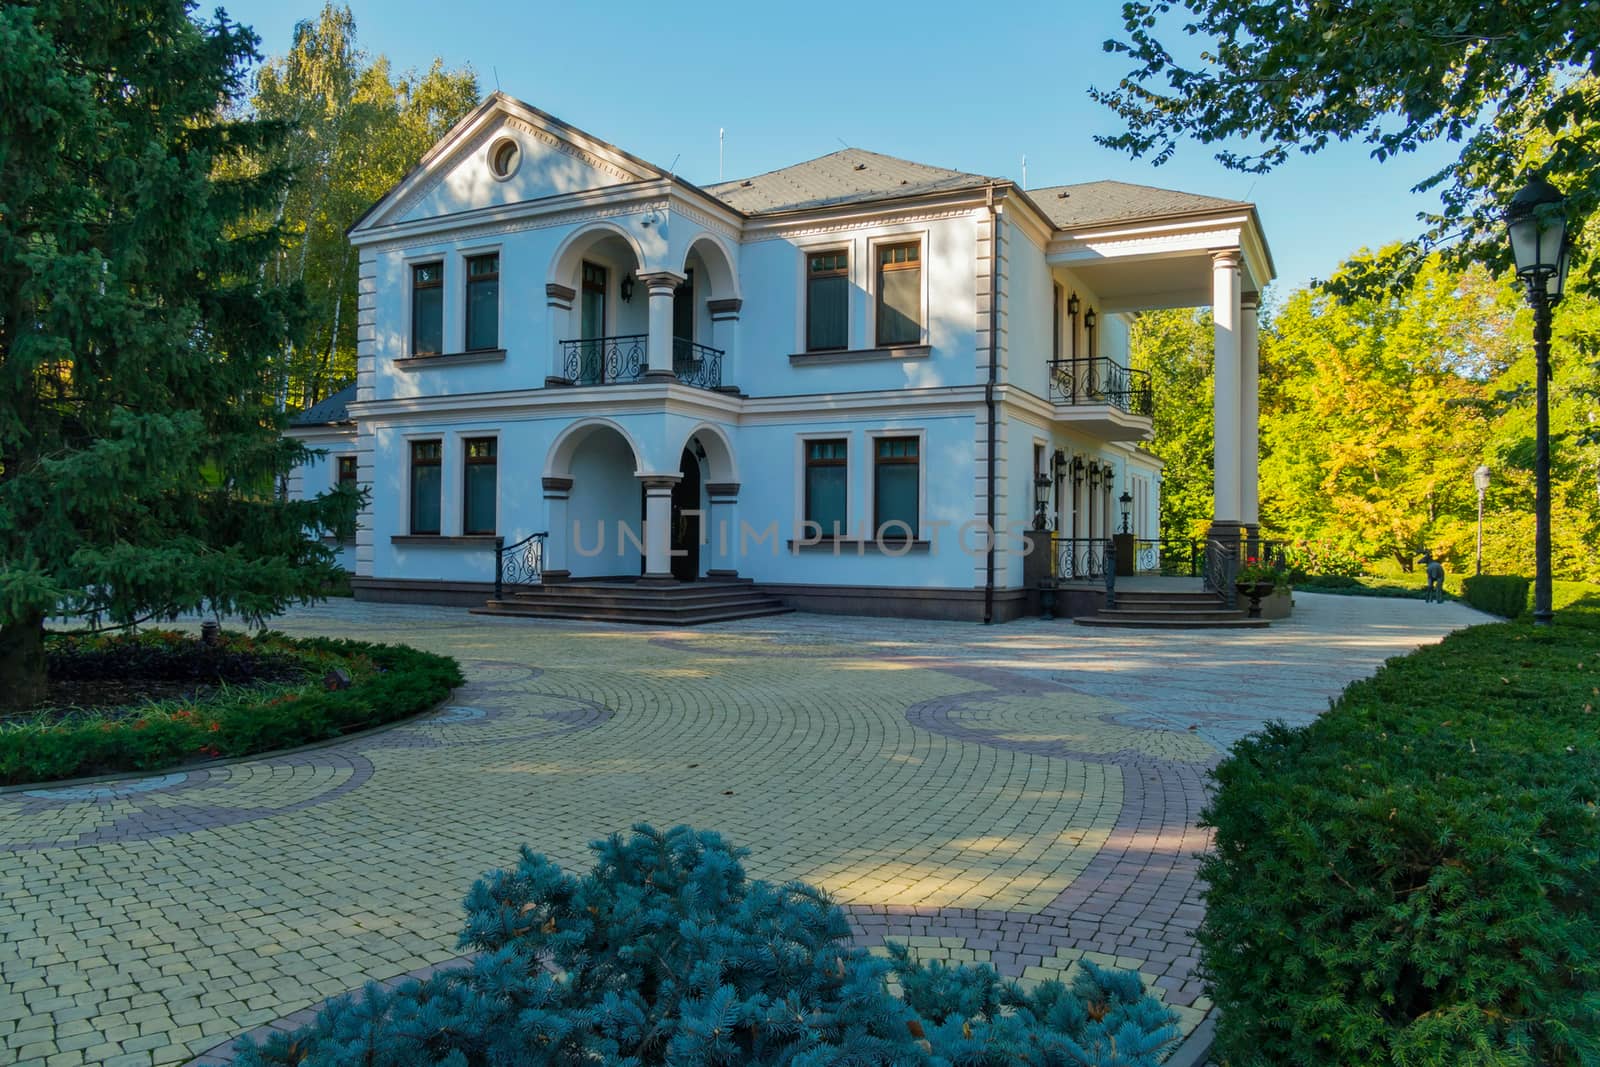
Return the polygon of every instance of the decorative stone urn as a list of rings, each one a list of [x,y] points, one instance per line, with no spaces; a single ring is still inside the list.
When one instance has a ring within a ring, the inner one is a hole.
[[[1272,594],[1276,584],[1272,582],[1246,581],[1235,582],[1235,588],[1239,595],[1249,599],[1248,618],[1262,618],[1261,599]]]

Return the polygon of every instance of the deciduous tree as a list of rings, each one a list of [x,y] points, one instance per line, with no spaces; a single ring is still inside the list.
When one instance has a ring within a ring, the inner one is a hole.
[[[470,68],[448,72],[437,58],[427,72],[393,75],[387,58],[370,56],[357,45],[355,20],[347,6],[327,3],[317,17],[297,23],[288,53],[265,63],[258,72],[249,110],[259,117],[292,125],[298,133],[281,143],[270,162],[290,168],[295,178],[283,189],[274,214],[286,234],[285,244],[268,266],[269,277],[281,283],[300,282],[306,294],[309,325],[303,342],[285,351],[277,367],[281,402],[296,408],[311,405],[354,378],[357,260],[345,235],[349,226],[412,168],[426,151],[479,102],[477,78]]]
[[[1427,0],[1283,3],[1279,0],[1131,0],[1123,5],[1125,38],[1106,41],[1106,49],[1127,56],[1133,68],[1115,87],[1091,92],[1124,122],[1124,132],[1100,138],[1101,143],[1164,163],[1186,138],[1218,147],[1217,158],[1230,168],[1266,172],[1296,153],[1314,153],[1337,141],[1361,141],[1381,160],[1441,140],[1462,145],[1457,158],[1418,187],[1442,189],[1443,209],[1426,220],[1425,244],[1451,241],[1458,264],[1474,257],[1498,269],[1510,263],[1500,215],[1532,160],[1565,191],[1573,218],[1590,217],[1600,211],[1600,139],[1595,136],[1600,99],[1600,8],[1588,0]],[[1382,264],[1381,278],[1394,283],[1421,259],[1412,256]]]

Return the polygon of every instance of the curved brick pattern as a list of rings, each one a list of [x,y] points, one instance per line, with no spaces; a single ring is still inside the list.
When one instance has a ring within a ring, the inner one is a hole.
[[[587,867],[586,841],[639,820],[715,827],[750,849],[753,875],[818,882],[849,908],[863,943],[912,937],[919,952],[985,953],[1002,973],[1030,980],[1065,973],[1084,955],[1139,968],[1192,1025],[1206,1006],[1194,982],[1191,934],[1200,915],[1193,874],[1204,772],[1230,740],[1268,717],[1310,717],[1351,678],[1474,617],[1463,608],[1305,597],[1294,622],[1251,635],[1115,633],[1033,621],[988,629],[959,624],[794,616],[669,632],[488,619],[444,609],[340,603],[284,616],[282,630],[405,642],[458,656],[469,680],[440,714],[324,748],[126,782],[0,795],[0,1062],[173,1064],[361,984],[454,960],[462,894],[479,872],[510,862],[523,841],[568,867]]]

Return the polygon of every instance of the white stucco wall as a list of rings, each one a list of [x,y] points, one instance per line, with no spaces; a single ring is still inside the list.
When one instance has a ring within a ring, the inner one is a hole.
[[[337,487],[338,456],[355,454],[356,443],[353,428],[326,428],[292,430],[290,434],[315,451],[305,463],[297,465],[290,473],[286,485],[289,498],[300,500],[311,499]],[[356,565],[355,545],[353,541],[329,545],[335,549],[339,566],[353,573]]]

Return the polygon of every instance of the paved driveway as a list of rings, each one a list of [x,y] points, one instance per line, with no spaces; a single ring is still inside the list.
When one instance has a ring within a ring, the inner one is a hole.
[[[523,841],[571,868],[587,867],[586,842],[640,820],[714,828],[750,849],[755,876],[804,879],[826,887],[848,908],[864,943],[906,938],[925,955],[991,961],[1002,973],[1031,979],[1062,975],[1082,956],[1139,969],[1192,1028],[1208,1007],[1195,978],[1191,935],[1201,915],[1193,855],[1207,840],[1195,827],[1206,771],[1232,741],[1272,717],[1305,722],[1382,661],[1484,617],[1457,605],[1300,595],[1296,618],[1263,631],[1117,632],[1033,620],[999,627],[797,615],[674,632],[480,618],[453,610],[341,602],[284,616],[282,630],[407,642],[460,658],[469,680],[443,712],[396,729],[302,753],[119,783],[0,795],[0,1060],[50,1064],[174,1064],[371,978],[385,979],[454,958],[464,890],[482,870],[511,863]]]

